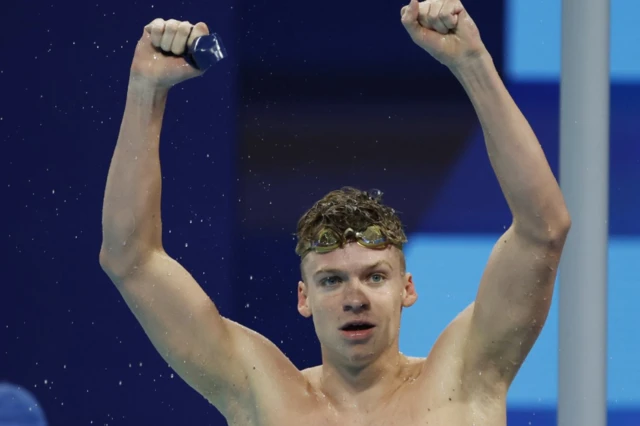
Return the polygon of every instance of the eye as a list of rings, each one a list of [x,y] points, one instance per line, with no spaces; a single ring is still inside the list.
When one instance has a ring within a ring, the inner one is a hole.
[[[340,277],[336,276],[329,276],[320,280],[320,285],[325,286],[333,286],[339,283],[340,281]]]
[[[371,275],[371,278],[374,283],[382,283],[385,279],[386,278],[383,274],[377,273]]]

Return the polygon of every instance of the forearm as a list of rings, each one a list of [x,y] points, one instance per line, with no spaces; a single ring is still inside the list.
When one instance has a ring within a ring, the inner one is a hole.
[[[568,217],[561,191],[538,140],[532,129],[503,84],[490,56],[487,54],[454,70],[456,76],[469,96],[480,120],[490,161],[514,218],[514,226],[520,231],[545,239],[555,237],[556,233],[564,232],[567,225]]]
[[[167,97],[167,89],[159,90],[133,78],[129,83],[125,109],[118,139],[109,170],[104,199],[102,220],[103,232],[102,257],[119,258],[124,254],[154,248],[160,248],[162,244],[161,209],[161,173],[159,153],[159,145],[162,121]]]

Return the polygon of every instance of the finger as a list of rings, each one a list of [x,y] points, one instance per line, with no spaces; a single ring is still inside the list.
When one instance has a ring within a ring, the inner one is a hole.
[[[149,24],[145,28],[145,30],[148,31],[151,37],[151,42],[154,47],[159,47],[162,37],[164,31],[165,21],[160,18],[155,19]]]
[[[420,7],[418,0],[410,0],[409,4],[401,9],[401,22],[409,32],[411,32],[416,29],[419,25],[418,19]]]
[[[427,21],[430,27],[436,31],[442,34],[447,34],[449,31],[447,27],[443,23],[440,18],[444,2],[440,0],[434,0],[429,9],[427,17]]]
[[[179,25],[178,21],[174,19],[170,19],[166,21],[164,31],[160,45],[160,48],[165,52],[170,52],[173,42],[175,36]]]
[[[462,4],[458,1],[448,0],[450,1],[446,1],[442,8],[440,15],[440,19],[442,23],[446,28],[450,30],[454,30],[457,26],[458,20],[458,15],[461,11],[457,10],[462,8]]]
[[[185,51],[187,47],[187,41],[191,32],[193,25],[187,21],[179,23],[171,47],[171,52],[175,55],[182,55]]]
[[[191,46],[195,39],[202,36],[207,35],[209,34],[209,30],[206,24],[202,22],[198,22],[193,28],[189,37],[187,41],[187,46]]]

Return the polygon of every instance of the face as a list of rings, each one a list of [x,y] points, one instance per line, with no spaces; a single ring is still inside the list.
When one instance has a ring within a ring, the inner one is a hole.
[[[303,260],[302,268],[304,272],[305,282],[298,282],[298,310],[304,316],[313,318],[315,329],[322,346],[323,355],[355,366],[373,361],[386,351],[397,351],[401,312],[402,308],[411,306],[418,299],[410,273],[403,274],[399,250],[392,246],[379,250],[369,249],[352,242],[344,247],[325,254],[309,253]]]

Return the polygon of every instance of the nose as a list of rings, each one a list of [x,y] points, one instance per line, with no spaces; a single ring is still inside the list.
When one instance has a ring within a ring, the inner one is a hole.
[[[343,312],[350,312],[356,314],[370,310],[370,303],[367,298],[365,294],[358,288],[354,288],[350,285],[351,289],[345,293],[345,299],[343,303]]]
[[[368,311],[369,309],[369,304],[367,303],[347,303],[342,306],[344,307],[343,308],[344,312],[350,312],[356,314],[357,314]]]

